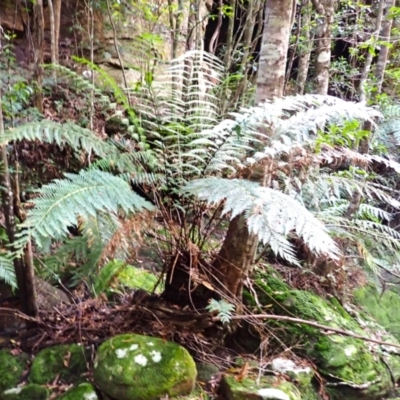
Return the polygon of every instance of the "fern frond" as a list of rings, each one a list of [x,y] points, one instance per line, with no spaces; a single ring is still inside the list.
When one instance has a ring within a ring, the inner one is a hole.
[[[13,262],[10,258],[4,255],[0,255],[0,279],[14,288],[16,288],[17,284]]]
[[[104,157],[108,155],[116,153],[116,148],[109,143],[104,141],[90,130],[69,122],[64,124],[44,120],[40,122],[31,123],[6,130],[3,135],[0,135],[0,145],[8,144],[9,142],[23,140],[23,139],[33,141],[38,140],[47,143],[52,143],[54,142],[60,146],[67,144],[76,151],[83,150],[89,153],[93,152],[98,155]]]
[[[96,170],[81,171],[78,175],[72,174],[65,174],[65,179],[56,181],[44,186],[39,190],[40,196],[35,201],[35,207],[29,212],[26,220],[22,225],[21,239],[25,240],[29,237],[33,237],[40,248],[49,237],[58,240],[66,237],[68,227],[72,225],[78,225],[78,217],[87,220],[91,217],[96,217],[97,213],[101,211],[117,214],[120,208],[127,213],[133,211],[152,210],[153,206],[138,195],[132,192],[128,183],[121,179],[108,173]]]
[[[287,238],[294,234],[302,238],[309,248],[316,253],[321,253],[336,258],[338,254],[338,250],[334,241],[330,238],[324,225],[318,220],[305,208],[295,200],[280,192],[266,187],[262,187],[256,183],[240,179],[229,180],[220,178],[206,178],[192,181],[183,188],[184,192],[196,195],[199,199],[204,200],[209,204],[219,203],[225,199],[223,214],[231,213],[231,219],[244,212],[250,231],[257,235],[264,244],[269,244],[274,252],[293,263],[297,263],[292,246]]]

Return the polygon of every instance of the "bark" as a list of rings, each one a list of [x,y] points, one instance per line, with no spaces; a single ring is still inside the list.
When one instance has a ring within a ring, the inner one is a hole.
[[[36,290],[34,280],[34,273],[32,257],[32,249],[29,241],[27,248],[24,251],[24,258],[16,256],[13,261],[18,287],[18,291],[21,301],[22,310],[27,314],[31,316],[36,316],[38,312]],[[6,229],[11,251],[15,251],[13,244],[15,243],[17,230],[14,206],[15,201],[14,191],[11,182],[6,145],[0,146],[0,159],[2,166],[0,177],[2,205],[2,209],[4,214]],[[2,94],[0,89],[0,134],[4,134],[4,127],[2,107]]]
[[[310,31],[311,19],[311,15],[310,0],[303,0],[303,9],[301,24],[301,29],[304,45],[300,47],[299,51],[298,66],[296,85],[297,85],[297,94],[304,94],[305,89],[305,85],[307,78],[312,47],[312,43]]]
[[[255,101],[258,103],[268,98],[279,97],[283,96],[283,90],[285,78],[287,54],[292,19],[293,7],[293,0],[268,0],[266,4],[264,19],[264,27],[258,72],[257,84]]]
[[[37,109],[41,112],[43,112],[43,95],[42,91],[43,71],[43,67],[44,37],[44,25],[43,4],[43,0],[35,0],[33,11],[34,15],[34,80],[37,86],[36,91],[34,98],[34,104]]]
[[[325,95],[328,93],[329,77],[329,71],[331,60],[331,42],[332,26],[334,19],[334,8],[335,0],[312,0],[315,9],[320,16],[317,27],[315,36],[316,46],[315,78],[315,93]]]
[[[382,89],[384,74],[386,67],[389,50],[389,46],[383,44],[380,48],[378,59],[376,64],[375,73],[377,80],[377,93],[381,93]],[[385,17],[382,23],[382,28],[380,38],[383,41],[387,43],[390,41],[391,36],[391,32],[393,19],[388,17],[390,9],[395,6],[395,0],[387,0],[385,10]]]
[[[292,21],[293,4],[292,0],[267,0],[264,17],[264,32],[262,41],[255,99],[256,103],[275,97],[282,96],[285,78],[287,54],[289,43],[289,38]],[[222,289],[228,296],[241,297],[243,282],[251,270],[253,264],[258,243],[258,238],[248,230],[245,215],[241,214],[231,220],[226,237],[220,251],[213,264],[219,284],[222,284]],[[263,180],[266,182],[265,171],[263,171]]]
[[[229,71],[231,64],[233,48],[233,37],[235,21],[236,9],[236,0],[230,0],[230,1],[229,5],[233,14],[229,19],[228,29],[227,30],[226,47],[226,51],[224,57],[224,61],[225,71]]]
[[[374,51],[368,51],[367,54],[364,65],[361,75],[360,81],[359,98],[360,102],[366,102],[366,94],[365,87],[371,68],[373,58],[374,54]],[[385,1],[381,0],[379,4],[378,14],[376,19],[374,32],[371,35],[370,40],[372,43],[374,46],[379,37],[380,30],[382,25],[383,13],[385,6]]]

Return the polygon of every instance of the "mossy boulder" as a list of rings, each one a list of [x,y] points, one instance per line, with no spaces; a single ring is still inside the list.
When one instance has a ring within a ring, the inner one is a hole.
[[[76,384],[81,382],[86,379],[82,375],[87,372],[87,367],[86,363],[87,357],[86,351],[84,347],[76,344],[72,344],[68,345],[59,345],[43,349],[36,355],[31,367],[29,378],[29,382],[40,384],[46,384],[54,381],[57,377],[65,383],[71,383]]]
[[[65,393],[57,398],[57,400],[98,400],[98,397],[94,388],[92,384],[85,382],[69,390]]]
[[[389,392],[392,386],[391,374],[386,365],[389,360],[392,372],[397,371],[400,366],[400,358],[393,354],[388,354],[383,348],[352,337],[329,334],[311,326],[277,321],[267,321],[269,327],[278,326],[284,330],[290,343],[297,342],[302,349],[299,353],[313,360],[318,367],[318,372],[326,377],[328,381],[337,384],[339,381],[340,393],[337,398],[355,399],[366,398],[370,399],[379,398]],[[260,273],[256,280],[257,286],[256,290],[259,302],[264,305],[272,305],[275,313],[317,322],[323,325],[349,331],[362,336],[374,336],[374,329],[369,330],[359,324],[339,303],[336,299],[326,300],[310,292],[291,289],[276,272]],[[397,343],[394,337],[388,336],[391,342]],[[336,398],[334,393],[331,398]]]
[[[383,293],[379,293],[377,289],[374,285],[368,285],[357,289],[354,293],[354,299],[361,308],[370,315],[375,318],[378,323],[391,333],[400,341],[400,315],[398,311],[400,308],[400,296],[392,291],[388,290]]]
[[[44,387],[37,384],[28,384],[21,387],[17,387],[9,389],[0,394],[0,400],[47,400],[50,394],[48,389]]]
[[[273,400],[303,400],[302,395],[296,386],[290,382],[270,376],[262,377],[258,382],[254,379],[247,378],[239,380],[235,379],[233,376],[225,375],[222,380],[221,385],[221,395],[228,400],[262,400],[266,399]]]
[[[27,357],[23,354],[17,356],[12,354],[10,350],[6,349],[2,349],[0,352],[0,393],[4,391],[15,387],[20,381],[23,372],[27,364]]]
[[[195,363],[187,350],[177,344],[156,338],[133,334],[126,334],[117,336],[104,342],[97,351],[93,370],[94,383],[99,389],[113,398],[120,400],[150,400],[167,395],[171,397],[190,393],[194,387],[197,373]]]
[[[121,293],[126,289],[139,289],[151,292],[155,289],[158,279],[155,275],[143,269],[128,265],[122,261],[118,260],[113,260],[106,264],[101,270],[94,284],[94,294],[97,295],[104,292],[108,297],[115,293]],[[160,292],[162,287],[158,287],[155,292]]]

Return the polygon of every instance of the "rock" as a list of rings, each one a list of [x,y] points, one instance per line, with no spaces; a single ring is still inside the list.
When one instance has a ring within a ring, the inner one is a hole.
[[[153,291],[159,279],[153,274],[143,269],[129,265],[119,260],[113,260],[103,267],[95,281],[94,286],[95,294],[105,293],[109,296],[115,293],[122,293],[127,288],[136,290],[141,289],[149,292]],[[160,292],[162,288],[159,286],[156,292]]]
[[[359,306],[367,313],[375,318],[378,323],[391,333],[400,341],[400,316],[398,312],[400,308],[400,296],[394,292],[390,290],[385,291],[383,294],[379,293],[376,287],[372,285],[367,285],[367,286],[359,288],[354,292],[354,299]]]
[[[12,388],[5,391],[0,395],[0,400],[47,400],[50,394],[48,389],[44,387],[37,384],[28,384],[24,386]]]
[[[79,383],[85,379],[81,376],[87,372],[85,348],[82,346],[75,344],[69,345],[59,345],[43,349],[36,355],[31,367],[29,378],[29,382],[40,384],[46,384],[55,380],[57,377],[65,383]]]
[[[94,388],[90,383],[85,382],[69,390],[65,393],[59,397],[57,397],[57,400],[98,400],[98,397]]]
[[[168,395],[170,397],[188,394],[193,390],[197,374],[195,363],[185,348],[174,343],[165,341],[161,339],[133,334],[127,334],[114,337],[103,343],[98,350],[94,364],[94,384],[101,390],[113,398],[120,400],[150,400]]]
[[[56,307],[63,303],[69,304],[70,302],[68,296],[61,290],[55,287],[43,280],[39,278],[35,277],[35,281],[37,294],[38,305],[41,310],[53,310],[53,307]]]
[[[364,398],[369,400],[381,398],[392,389],[391,373],[397,378],[400,366],[400,358],[392,352],[388,352],[384,347],[347,336],[329,334],[311,326],[275,321],[267,321],[269,327],[277,325],[285,329],[286,339],[291,343],[297,343],[302,350],[297,354],[312,359],[318,368],[318,372],[326,378],[327,382],[333,384],[331,391],[333,398],[352,400]],[[378,329],[371,324],[368,328],[361,326],[333,297],[328,301],[310,292],[291,289],[275,272],[261,273],[256,279],[258,301],[263,305],[273,304],[273,309],[276,314],[295,316],[302,319],[314,321],[324,325],[342,329],[362,336],[375,337],[375,332],[379,332],[380,337],[384,336],[389,341],[397,344],[396,338],[385,333],[383,328]]]
[[[213,377],[219,373],[219,368],[214,365],[215,364],[205,363],[197,363],[196,365],[197,373],[198,371],[197,377],[197,381],[204,383],[209,382]]]
[[[0,393],[13,388],[19,383],[23,372],[27,364],[26,358],[24,354],[17,356],[12,355],[10,351],[6,349],[2,349],[4,350],[0,350]]]
[[[261,378],[258,385],[255,379],[246,378],[239,381],[232,376],[225,375],[222,380],[221,385],[221,394],[228,400],[262,400],[266,399],[271,400],[302,400],[302,397],[299,391],[294,384],[271,376]]]

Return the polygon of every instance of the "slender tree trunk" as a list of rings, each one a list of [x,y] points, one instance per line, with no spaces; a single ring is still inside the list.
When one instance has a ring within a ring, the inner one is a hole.
[[[364,102],[367,100],[366,97],[365,85],[366,85],[371,68],[373,58],[374,54],[374,51],[367,51],[366,57],[360,80],[359,97],[360,102]],[[375,46],[379,36],[382,24],[383,14],[385,6],[385,0],[380,0],[378,12],[375,23],[375,27],[374,31],[371,35],[370,40],[373,46]]]
[[[36,0],[34,4],[33,10],[34,18],[34,51],[34,80],[37,86],[34,98],[34,104],[37,109],[41,112],[43,112],[43,94],[42,90],[43,72],[43,64],[44,30],[43,0]]]
[[[301,32],[302,40],[305,44],[300,44],[298,51],[299,52],[297,78],[296,82],[297,86],[297,94],[304,94],[305,89],[305,85],[307,78],[308,73],[312,47],[312,43],[310,30],[311,20],[311,11],[310,0],[303,0],[302,13],[301,28]]]
[[[264,17],[264,30],[262,41],[255,99],[256,104],[268,99],[282,96],[285,78],[287,55],[294,5],[293,0],[267,0]],[[253,263],[258,242],[257,236],[249,232],[244,213],[232,219],[229,226],[227,234],[220,251],[213,264],[216,271],[217,280],[222,284],[222,289],[228,296],[241,297],[243,282],[250,272]],[[262,175],[267,173],[263,170]]]
[[[335,0],[312,0],[315,9],[320,16],[317,27],[315,36],[316,44],[315,80],[315,93],[325,95],[328,93],[329,77],[329,71],[331,60],[331,42],[332,26],[334,19],[334,8]]]
[[[375,70],[375,74],[377,79],[377,93],[381,93],[382,89],[384,74],[386,67],[389,50],[389,46],[384,44],[385,45],[381,45]],[[380,38],[384,42],[388,43],[390,42],[393,19],[388,17],[390,9],[395,6],[395,0],[386,0],[385,15],[384,19],[382,23],[382,28]]]
[[[36,316],[38,312],[36,290],[34,280],[34,273],[32,252],[30,240],[24,251],[24,258],[21,258],[19,255],[15,257],[13,262],[18,286],[18,291],[21,301],[22,308],[25,313],[32,316]],[[6,229],[11,251],[16,250],[13,246],[16,240],[17,229],[15,211],[15,194],[12,186],[8,164],[8,159],[6,145],[0,146],[0,159],[2,166],[2,170],[0,176],[2,205],[5,221]],[[0,89],[0,134],[4,134],[4,128],[2,104],[2,94]],[[19,195],[17,200],[19,202]]]

